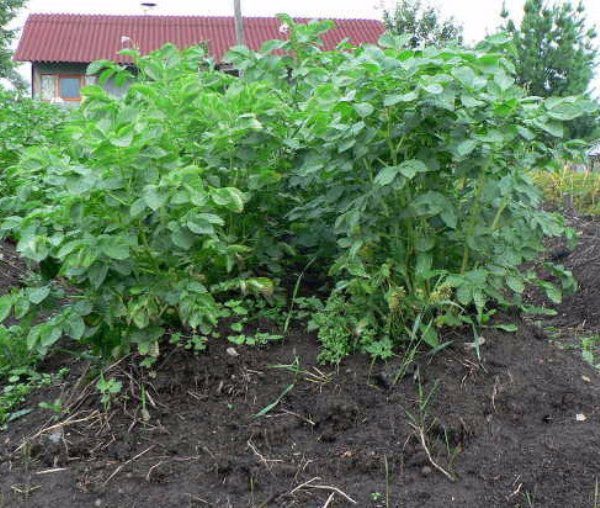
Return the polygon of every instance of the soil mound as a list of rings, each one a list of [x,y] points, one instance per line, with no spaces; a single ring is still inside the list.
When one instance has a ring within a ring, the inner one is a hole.
[[[124,360],[113,367],[110,375],[122,381],[124,397],[105,412],[93,388],[83,388],[90,377],[86,362],[69,360],[71,371],[64,384],[39,392],[27,405],[34,408],[40,400],[62,399],[71,412],[58,418],[40,409],[13,423],[0,437],[0,506],[57,507],[207,506],[224,507],[312,507],[335,506],[412,507],[591,506],[599,502],[600,458],[600,376],[573,351],[565,351],[548,339],[540,328],[515,318],[520,330],[514,334],[491,330],[487,331],[480,358],[460,340],[432,358],[426,356],[406,373],[401,358],[374,366],[367,357],[353,356],[336,369],[317,364],[318,344],[313,336],[297,329],[281,344],[252,350],[212,341],[206,354],[197,355],[177,348],[166,353],[154,373],[138,371],[135,362]],[[565,260],[580,279],[581,292],[562,303],[555,325],[578,326],[584,318],[588,327],[600,321],[599,269],[594,257],[600,250],[597,225],[586,225],[582,242]],[[65,358],[54,357],[44,366],[49,369],[65,365]]]

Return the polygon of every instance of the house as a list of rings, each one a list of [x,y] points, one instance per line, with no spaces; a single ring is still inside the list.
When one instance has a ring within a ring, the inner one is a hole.
[[[589,148],[586,153],[587,159],[587,170],[594,172],[600,171],[600,141],[598,141],[593,144]]]
[[[32,63],[32,96],[47,101],[55,102],[78,103],[81,99],[80,89],[84,85],[95,81],[95,77],[86,75],[87,66],[95,60],[108,59],[124,64],[132,63],[129,58],[119,55],[119,51],[125,48],[135,47],[145,54],[170,43],[182,48],[203,43],[218,64],[224,63],[223,58],[228,49],[235,45],[234,17],[180,16],[162,16],[148,15],[138,16],[57,14],[32,14],[27,18],[14,60]],[[330,50],[346,38],[353,45],[377,42],[384,29],[381,21],[361,19],[337,19],[335,28],[323,36],[324,47]],[[246,17],[244,21],[246,45],[255,50],[268,40],[286,38],[286,32],[279,19],[266,17]],[[117,95],[121,91],[111,82],[104,86]],[[299,23],[310,19],[297,19]]]

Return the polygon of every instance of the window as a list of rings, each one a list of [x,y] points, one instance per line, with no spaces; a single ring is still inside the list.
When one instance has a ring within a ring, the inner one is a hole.
[[[60,76],[59,79],[59,96],[64,100],[80,100],[81,76]]]
[[[56,89],[56,75],[41,75],[41,81],[40,98],[45,101],[51,101],[55,99]]]
[[[40,96],[42,100],[49,101],[81,101],[81,88],[84,84],[85,80],[85,76],[77,74],[42,74],[41,79]]]

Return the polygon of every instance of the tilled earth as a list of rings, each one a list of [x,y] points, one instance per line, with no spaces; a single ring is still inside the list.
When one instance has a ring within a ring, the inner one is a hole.
[[[594,506],[600,504],[600,376],[574,351],[565,351],[538,326],[512,317],[520,330],[514,334],[489,330],[481,349],[481,361],[464,345],[467,335],[433,358],[425,357],[396,381],[403,359],[372,365],[367,357],[353,356],[336,369],[317,363],[318,344],[314,337],[296,328],[284,343],[264,348],[226,350],[232,345],[213,341],[206,353],[196,356],[179,348],[165,352],[154,373],[140,372],[129,358],[112,367],[111,374],[122,381],[124,397],[106,409],[87,383],[92,376],[85,361],[56,356],[43,365],[49,371],[68,364],[71,373],[62,384],[37,393],[27,404],[28,408],[60,397],[70,412],[59,417],[39,409],[12,423],[0,436],[0,506],[63,507],[166,507],[177,506],[286,507],[363,506],[397,507]],[[600,225],[592,222],[579,224],[585,236],[577,249],[563,260],[579,278],[581,291],[560,305],[551,326],[592,331],[599,323]],[[16,284],[9,271],[2,283]]]

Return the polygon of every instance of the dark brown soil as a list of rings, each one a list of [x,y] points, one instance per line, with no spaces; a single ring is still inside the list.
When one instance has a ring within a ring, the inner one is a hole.
[[[572,271],[579,283],[579,291],[557,308],[559,314],[553,319],[548,321],[548,325],[563,329],[577,329],[594,334],[600,333],[600,221],[586,220],[571,216],[570,221],[579,233],[579,243],[576,250],[558,260]],[[558,247],[559,252],[562,247]],[[569,251],[561,251],[565,253]]]
[[[15,422],[0,437],[0,505],[42,507],[171,507],[203,506],[228,507],[317,507],[354,506],[407,507],[594,506],[600,479],[600,376],[573,351],[565,351],[547,339],[539,327],[514,319],[520,326],[516,335],[489,330],[481,349],[481,362],[462,340],[432,358],[425,357],[394,385],[403,359],[373,366],[366,357],[351,357],[337,369],[317,364],[318,344],[313,336],[296,329],[284,343],[266,348],[246,349],[212,341],[206,354],[197,356],[177,348],[166,353],[155,374],[142,373],[127,359],[114,366],[110,374],[123,381],[124,397],[105,413],[95,392],[83,387],[88,366],[82,361],[70,361],[71,373],[65,383],[38,394],[27,405],[61,397],[71,412],[52,421],[51,412],[38,410]],[[576,316],[567,325],[576,327],[578,319],[597,319],[599,263],[576,264],[594,248],[600,254],[598,225],[566,262],[581,272],[581,292],[560,306],[561,315]],[[45,367],[50,370],[66,363],[55,357]],[[146,395],[140,390],[140,381],[147,383]],[[280,365],[299,365],[295,372]],[[253,416],[273,403],[263,416]]]
[[[7,241],[0,240],[0,294],[3,294],[12,287],[17,285],[26,272],[24,264],[18,257],[13,244]]]

